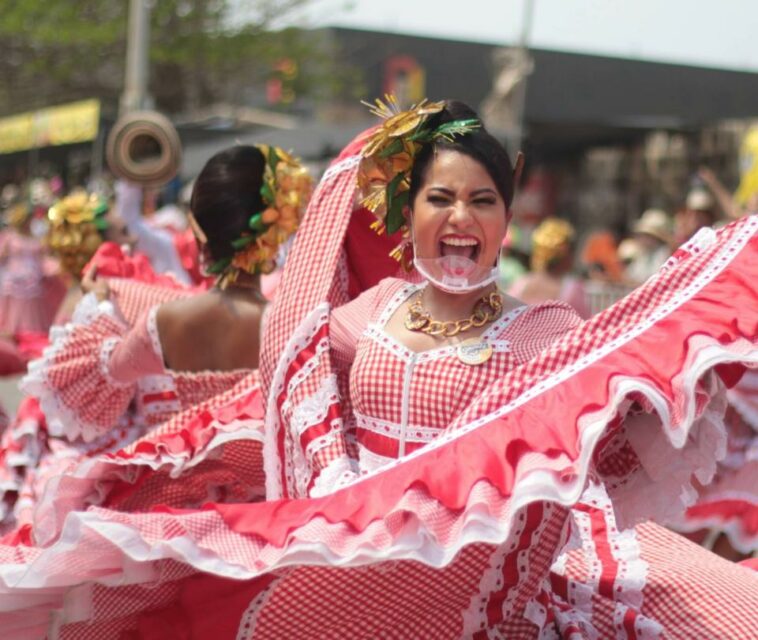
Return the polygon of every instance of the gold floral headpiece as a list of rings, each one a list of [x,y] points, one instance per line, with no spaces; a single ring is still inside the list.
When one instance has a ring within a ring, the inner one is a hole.
[[[10,205],[7,209],[4,215],[5,221],[9,226],[16,228],[21,228],[29,218],[32,212],[32,210],[28,202],[23,201]]]
[[[556,218],[547,218],[535,230],[532,236],[532,247],[531,266],[534,271],[544,271],[550,263],[567,255],[571,249],[571,244],[575,236],[575,231],[572,225],[564,220]]]
[[[475,119],[464,119],[445,123],[433,129],[428,124],[429,117],[445,109],[446,102],[429,102],[425,100],[402,112],[395,97],[391,95],[385,95],[386,104],[377,98],[374,105],[365,103],[375,115],[383,119],[379,127],[368,137],[363,149],[358,175],[358,186],[362,204],[376,216],[377,220],[371,227],[381,233],[385,231],[391,234],[403,228],[406,224],[403,209],[408,203],[411,171],[416,157],[424,145],[439,140],[451,141],[457,136],[465,135],[481,127],[481,123]]]
[[[78,277],[83,269],[103,242],[103,233],[109,227],[106,217],[109,207],[105,199],[96,194],[89,194],[83,190],[77,190],[54,204],[48,211],[49,228],[46,241],[53,253],[59,257],[62,268],[73,275]]]
[[[255,146],[261,151],[266,161],[260,192],[266,208],[262,211],[254,212],[249,219],[248,228],[232,245],[236,250],[232,257],[221,259],[210,266],[209,272],[217,275],[217,285],[223,288],[235,282],[240,272],[251,273],[270,273],[276,266],[276,258],[279,246],[289,238],[297,229],[313,189],[313,181],[306,168],[294,157],[277,147],[260,144]]]

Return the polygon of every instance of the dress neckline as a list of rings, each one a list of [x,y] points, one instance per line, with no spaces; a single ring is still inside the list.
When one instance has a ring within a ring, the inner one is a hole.
[[[408,347],[386,330],[386,325],[398,309],[410,296],[426,287],[428,282],[417,283],[408,283],[401,287],[385,307],[377,320],[368,324],[367,330],[377,333],[381,338],[380,343],[390,343],[394,350],[400,350],[405,358],[413,358],[419,360],[434,359],[456,353],[459,344],[448,344],[421,351],[414,351]],[[504,314],[493,323],[479,338],[493,344],[498,342],[495,336],[499,335],[503,330],[532,305],[523,304]]]

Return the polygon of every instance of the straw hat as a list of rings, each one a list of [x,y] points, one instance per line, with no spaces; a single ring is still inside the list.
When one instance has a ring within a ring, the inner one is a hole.
[[[649,235],[665,243],[670,243],[672,239],[672,235],[671,224],[668,216],[665,211],[658,209],[647,209],[633,227],[634,233]]]

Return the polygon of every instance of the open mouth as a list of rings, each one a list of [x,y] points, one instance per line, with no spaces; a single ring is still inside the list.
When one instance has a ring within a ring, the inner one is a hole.
[[[462,236],[448,235],[441,238],[439,242],[439,254],[443,257],[451,257],[453,256],[467,258],[475,262],[480,254],[481,246],[479,241],[472,236]]]

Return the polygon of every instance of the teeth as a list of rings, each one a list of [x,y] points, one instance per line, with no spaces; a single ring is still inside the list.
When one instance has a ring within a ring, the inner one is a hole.
[[[473,238],[459,238],[448,237],[440,239],[442,243],[452,246],[476,246],[479,244],[477,240]]]

